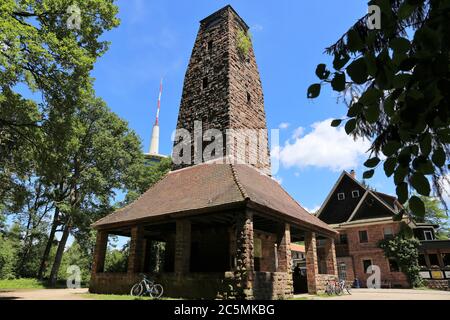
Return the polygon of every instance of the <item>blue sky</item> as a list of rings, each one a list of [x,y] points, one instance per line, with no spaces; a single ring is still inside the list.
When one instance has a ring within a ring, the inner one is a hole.
[[[306,98],[306,89],[311,83],[318,82],[314,72],[317,63],[330,62],[330,58],[323,53],[325,47],[335,42],[367,9],[364,1],[350,0],[343,2],[330,0],[312,1],[265,1],[261,0],[231,1],[172,1],[122,0],[117,2],[120,12],[121,25],[103,36],[112,43],[110,49],[97,63],[93,73],[97,95],[103,98],[114,112],[127,121],[142,139],[144,151],[148,150],[152,125],[154,121],[160,76],[165,78],[160,119],[161,132],[160,153],[171,154],[171,133],[175,129],[184,76],[198,29],[200,20],[227,4],[231,4],[251,28],[254,48],[263,86],[268,129],[280,128],[281,162],[280,169],[275,176],[289,193],[306,208],[313,210],[320,206],[342,170],[355,169],[360,178],[363,171],[362,163],[366,157],[367,142],[355,142],[346,136],[342,130],[329,127],[329,119],[346,115],[346,106],[338,103],[335,94],[325,86],[320,97],[312,101]],[[395,193],[392,182],[384,177],[381,169],[369,183],[380,191]]]

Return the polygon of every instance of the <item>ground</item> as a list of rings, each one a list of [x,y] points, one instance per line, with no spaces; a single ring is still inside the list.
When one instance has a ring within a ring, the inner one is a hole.
[[[295,298],[299,300],[450,300],[450,292],[431,290],[417,290],[395,289],[353,289],[352,295],[334,296],[330,297],[326,296],[298,295]],[[80,289],[0,289],[0,300],[14,300],[18,299],[33,300],[129,300],[134,298],[129,296],[111,295],[99,295],[89,294],[85,287]]]
[[[409,289],[351,289],[351,295],[331,296],[322,295],[318,296],[306,295],[296,295],[295,298],[313,300],[450,300],[450,291],[425,290]]]

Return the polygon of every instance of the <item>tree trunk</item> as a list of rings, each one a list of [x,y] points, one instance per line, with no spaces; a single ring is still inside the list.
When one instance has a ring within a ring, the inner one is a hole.
[[[46,266],[49,256],[51,249],[55,236],[56,230],[58,226],[59,210],[57,207],[54,214],[51,230],[47,242],[46,247],[43,254],[38,274],[38,279],[42,280],[44,276],[45,270],[46,272]]]
[[[53,288],[56,284],[57,279],[59,270],[61,263],[64,251],[67,240],[70,233],[70,220],[65,226],[63,232],[60,242],[59,242],[54,262],[52,268],[49,280],[49,285]]]

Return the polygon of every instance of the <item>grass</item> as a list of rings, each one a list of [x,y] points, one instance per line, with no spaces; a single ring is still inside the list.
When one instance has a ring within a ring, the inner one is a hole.
[[[140,297],[136,297],[129,295],[108,294],[95,294],[89,293],[87,294],[81,294],[82,297],[90,299],[101,300],[154,300],[154,299],[148,296]],[[164,296],[161,298],[157,300],[183,300],[180,298],[176,298],[164,297]]]
[[[0,279],[0,289],[40,289],[57,288],[61,289],[67,287],[66,280],[58,280],[55,287],[49,287],[47,282],[33,278],[19,278],[17,279]],[[86,287],[82,282],[81,287]]]
[[[0,289],[43,289],[46,287],[44,282],[36,279],[30,278],[19,278],[21,279],[1,280],[0,281]]]

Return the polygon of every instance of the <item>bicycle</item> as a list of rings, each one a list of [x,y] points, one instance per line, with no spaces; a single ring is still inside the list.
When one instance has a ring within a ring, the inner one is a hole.
[[[131,296],[142,296],[148,293],[150,297],[157,299],[161,297],[163,293],[163,286],[160,284],[154,283],[154,281],[150,280],[146,275],[142,274],[139,275],[142,277],[142,280],[132,286],[130,293]]]
[[[337,281],[335,280],[331,282],[327,280],[325,288],[325,293],[331,296],[331,295],[335,294],[336,295],[340,295],[345,293],[346,290],[347,292],[347,293],[351,295],[351,293],[349,288],[350,287],[346,285],[345,280],[341,280]]]

